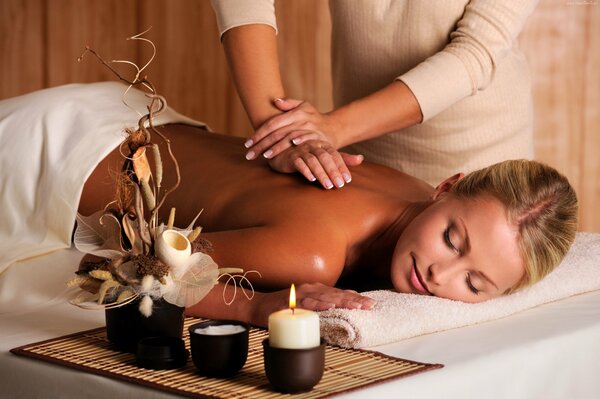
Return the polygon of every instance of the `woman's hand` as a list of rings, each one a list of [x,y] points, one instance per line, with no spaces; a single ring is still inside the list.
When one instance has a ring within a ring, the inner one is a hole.
[[[376,304],[375,300],[359,294],[355,291],[349,290],[344,290],[318,283],[305,283],[296,287],[297,306],[308,310],[321,311],[335,308],[358,309],[370,309]],[[282,290],[270,293],[263,293],[253,299],[256,301],[254,309],[253,324],[260,326],[267,326],[268,316],[272,313],[278,310],[289,308],[289,289]]]
[[[278,99],[274,104],[284,113],[273,117],[266,122],[246,141],[245,146],[249,149],[245,157],[249,160],[255,159],[260,153],[267,159],[272,169],[284,173],[300,172],[310,181],[318,180],[324,188],[329,189],[336,187],[341,188],[352,179],[348,166],[356,166],[363,162],[363,156],[338,152],[333,132],[338,128],[331,115],[327,114],[321,114],[311,103],[290,99]]]
[[[299,172],[310,181],[318,180],[324,188],[329,189],[336,187],[340,188],[351,181],[351,174],[347,166],[358,166],[364,159],[362,155],[355,155],[339,152],[331,146],[330,142],[319,140],[308,140],[298,145],[287,148],[284,152],[273,158],[268,160],[270,167],[275,170],[282,173],[290,173]]]
[[[247,150],[246,159],[253,160],[261,154],[268,159],[272,159],[293,145],[298,145],[309,140],[315,140],[326,141],[334,148],[338,149],[335,134],[338,129],[331,115],[320,113],[314,106],[307,102],[291,99],[278,99],[273,103],[278,109],[285,112],[269,119],[252,134],[245,143]]]

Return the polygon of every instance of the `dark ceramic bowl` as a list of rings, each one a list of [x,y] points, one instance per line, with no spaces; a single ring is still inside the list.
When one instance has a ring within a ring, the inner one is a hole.
[[[192,359],[200,374],[204,376],[223,378],[230,377],[236,374],[246,363],[248,351],[249,331],[249,325],[245,323],[231,320],[214,320],[194,324],[189,327],[190,345]],[[200,334],[195,332],[196,329],[220,325],[235,325],[244,327],[244,331],[231,334],[221,335],[214,335]]]
[[[139,367],[158,370],[179,368],[186,365],[189,353],[185,348],[185,342],[180,338],[163,336],[157,337],[149,337],[143,338],[138,342],[136,356],[136,362]]]
[[[325,343],[321,339],[321,345],[313,348],[301,349],[290,349],[270,347],[268,337],[262,341],[263,347],[263,353],[266,376],[273,387],[278,391],[285,393],[296,393],[309,391],[320,381],[323,375],[325,362]]]

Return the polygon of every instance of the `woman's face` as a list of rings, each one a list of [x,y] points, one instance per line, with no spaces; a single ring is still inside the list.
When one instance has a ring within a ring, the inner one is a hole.
[[[508,222],[504,206],[496,198],[485,196],[473,199],[460,199],[451,194],[445,193],[411,221],[398,240],[393,257],[391,269],[391,278],[395,289],[400,292],[436,296],[466,302],[479,302],[499,296],[518,283],[524,275],[525,267],[518,248],[516,227]]]

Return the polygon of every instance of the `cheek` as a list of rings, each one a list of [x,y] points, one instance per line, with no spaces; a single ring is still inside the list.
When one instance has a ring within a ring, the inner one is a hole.
[[[437,296],[444,298],[462,302],[471,302],[475,299],[477,299],[477,297],[473,295],[470,295],[464,285],[464,281],[457,278],[451,282],[446,284],[438,289],[437,293],[436,291]]]
[[[439,252],[444,250],[445,248],[443,237],[444,226],[440,223],[429,223],[423,225],[411,232],[410,237],[411,235],[412,246],[411,250],[415,251],[420,257],[435,257]]]
[[[436,245],[442,242],[443,232],[447,226],[448,222],[448,217],[438,209],[438,204],[434,204],[415,218],[407,227],[405,231],[409,237],[422,246]]]

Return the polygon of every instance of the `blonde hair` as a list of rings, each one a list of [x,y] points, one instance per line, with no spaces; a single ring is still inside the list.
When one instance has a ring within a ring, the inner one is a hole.
[[[484,195],[490,195],[499,200],[506,208],[509,221],[517,227],[519,235],[519,248],[526,267],[525,274],[521,281],[506,293],[513,292],[537,282],[551,272],[563,259],[575,238],[578,221],[578,203],[576,193],[565,177],[553,168],[539,162],[527,160],[507,160],[469,174],[455,184],[450,191],[459,197],[468,198]]]

